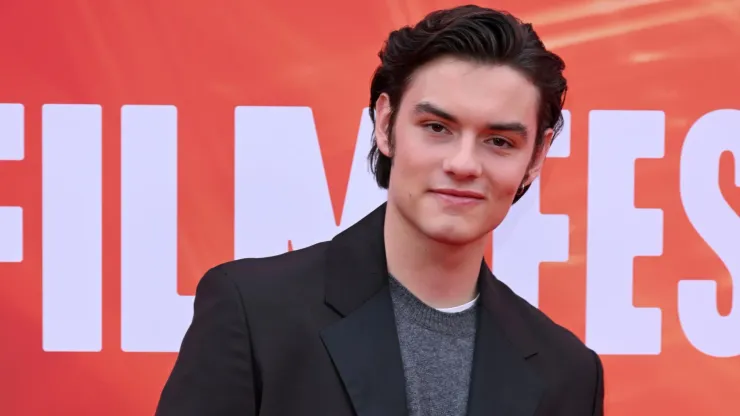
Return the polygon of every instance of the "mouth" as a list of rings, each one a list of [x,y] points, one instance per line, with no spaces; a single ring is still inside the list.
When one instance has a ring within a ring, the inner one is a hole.
[[[448,189],[433,189],[431,192],[440,197],[447,202],[459,205],[468,205],[478,203],[484,200],[485,196],[478,192],[468,190],[452,189]]]

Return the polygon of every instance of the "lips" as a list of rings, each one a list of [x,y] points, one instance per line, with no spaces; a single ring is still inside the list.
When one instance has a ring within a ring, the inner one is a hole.
[[[436,189],[432,192],[445,196],[459,198],[463,199],[482,200],[485,198],[484,195],[475,191],[468,190],[452,189]]]

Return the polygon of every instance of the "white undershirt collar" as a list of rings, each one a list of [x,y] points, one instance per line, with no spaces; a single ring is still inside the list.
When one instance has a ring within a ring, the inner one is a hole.
[[[438,311],[446,313],[456,313],[464,311],[469,309],[474,306],[477,301],[479,297],[479,295],[475,295],[477,296],[472,300],[464,304],[457,306],[446,308],[436,308]]]

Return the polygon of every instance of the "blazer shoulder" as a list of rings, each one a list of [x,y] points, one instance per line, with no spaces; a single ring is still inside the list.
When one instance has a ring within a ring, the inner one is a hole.
[[[286,301],[300,301],[301,297],[323,289],[323,282],[325,271],[327,242],[322,242],[304,248],[266,257],[243,258],[219,264],[212,269],[226,275],[235,285],[243,298],[249,302],[259,304],[263,301],[282,299]]]
[[[518,314],[529,328],[529,332],[533,335],[544,350],[554,352],[562,358],[568,358],[575,359],[590,366],[594,364],[595,357],[595,352],[586,346],[584,342],[569,329],[556,322],[545,313],[514,292],[509,287],[502,283],[506,295],[518,310]]]
[[[545,361],[540,361],[542,368],[547,368],[548,377],[555,377],[559,379],[558,385],[566,387],[567,394],[578,396],[584,403],[588,403],[590,414],[603,415],[604,395],[604,368],[600,357],[569,329],[557,323],[542,311],[519,296],[504,284],[506,295],[518,310],[518,314],[521,318],[520,323],[528,327],[528,331],[537,341],[540,347],[538,356]]]

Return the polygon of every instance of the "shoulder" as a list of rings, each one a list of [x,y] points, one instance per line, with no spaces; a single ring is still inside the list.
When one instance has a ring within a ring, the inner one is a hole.
[[[226,290],[236,291],[244,304],[256,307],[274,305],[288,305],[292,302],[300,303],[321,295],[325,270],[327,242],[321,242],[308,247],[272,256],[259,258],[245,258],[222,263],[209,270],[200,280],[196,294],[196,301],[201,292],[206,293],[210,287],[217,287]]]
[[[503,283],[499,282],[499,289],[517,318],[519,325],[526,327],[526,331],[534,340],[538,346],[537,356],[532,358],[543,375],[562,390],[562,394],[579,396],[582,400],[578,401],[593,403],[595,414],[601,414],[596,411],[603,403],[603,367],[600,357],[569,329],[555,322],[548,315],[519,296]]]
[[[298,277],[324,267],[327,242],[322,242],[307,247],[267,257],[255,258],[245,258],[222,263],[214,268],[230,276],[239,285],[257,285],[269,278],[289,279]]]
[[[543,349],[556,351],[571,356],[592,359],[593,351],[586,346],[582,340],[569,329],[557,323],[545,313],[517,294],[502,282],[497,281],[497,289],[518,318],[520,322]]]

